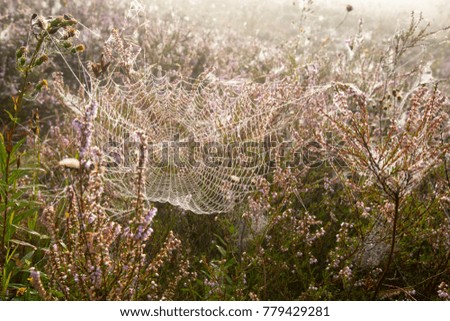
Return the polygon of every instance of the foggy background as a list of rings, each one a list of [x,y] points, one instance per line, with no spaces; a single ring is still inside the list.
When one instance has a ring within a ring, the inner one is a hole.
[[[184,14],[186,20],[199,23],[202,27],[235,29],[237,32],[252,35],[258,35],[263,38],[270,38],[282,41],[297,34],[301,24],[308,27],[308,30],[331,29],[339,27],[339,33],[344,34],[349,31],[354,32],[358,25],[360,19],[364,18],[364,24],[375,32],[390,33],[409,23],[411,12],[422,12],[424,20],[431,23],[431,29],[437,29],[450,24],[450,2],[443,0],[323,0],[310,1],[306,0],[167,0],[145,0],[145,4],[159,12],[176,12]],[[347,14],[346,5],[352,5],[353,10]],[[339,21],[344,21],[340,26]]]

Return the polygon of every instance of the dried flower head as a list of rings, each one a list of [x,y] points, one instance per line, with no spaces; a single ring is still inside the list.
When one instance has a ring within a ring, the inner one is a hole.
[[[66,40],[70,38],[77,38],[79,34],[79,31],[72,27],[69,27],[64,30],[63,39]]]
[[[20,47],[16,52],[16,58],[18,59],[25,55],[28,51],[28,48],[24,46]]]
[[[58,164],[60,166],[62,166],[67,168],[78,169],[80,168],[80,164],[79,160],[72,158],[62,159]]]
[[[63,16],[64,20],[61,22],[61,26],[63,27],[72,26],[78,23],[78,21],[70,15],[68,14],[64,14]]]
[[[47,62],[49,59],[48,55],[44,54],[42,55],[36,60],[35,65],[35,66],[39,66],[45,62]]]
[[[85,50],[85,46],[82,44],[80,44],[71,49],[71,52],[74,54],[78,52],[79,53],[84,52]]]
[[[50,20],[49,18],[50,22],[50,27],[58,27],[64,19],[63,16],[56,16],[58,17],[52,17]]]
[[[48,89],[48,81],[45,79],[41,80],[35,87],[36,91],[40,91],[43,87],[44,88]]]

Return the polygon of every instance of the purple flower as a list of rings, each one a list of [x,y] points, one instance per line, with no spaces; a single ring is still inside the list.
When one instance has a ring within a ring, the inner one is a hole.
[[[77,119],[75,119],[72,121],[72,125],[75,130],[79,136],[81,134],[82,128],[83,127],[81,122]]]
[[[152,222],[153,219],[156,214],[157,210],[156,208],[151,208],[148,212],[146,216],[144,218],[144,222],[148,224]]]

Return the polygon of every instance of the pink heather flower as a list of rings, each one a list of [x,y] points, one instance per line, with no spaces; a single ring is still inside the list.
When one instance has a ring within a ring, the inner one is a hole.
[[[131,236],[130,229],[130,228],[128,225],[123,231],[123,233],[124,237],[128,237]]]
[[[114,230],[114,234],[117,235],[119,235],[122,229],[123,228],[119,225],[116,225]]]
[[[78,135],[80,135],[82,130],[82,124],[78,119],[74,119],[72,122],[72,125]]]
[[[441,282],[439,286],[438,287],[438,292],[437,290],[438,297],[444,300],[449,301],[450,299],[450,294],[448,290],[448,286],[445,282]]]
[[[151,223],[156,214],[157,210],[157,208],[153,208],[149,210],[147,214],[144,218],[144,222],[149,223]]]
[[[31,268],[30,271],[30,277],[35,281],[41,280],[40,279],[40,272],[36,270],[33,268]]]
[[[96,215],[92,214],[90,214],[88,220],[89,224],[92,224],[96,219],[97,218]]]
[[[61,143],[62,147],[68,147],[70,143],[69,139],[66,137],[61,137]]]
[[[345,266],[344,268],[339,271],[339,276],[344,279],[350,279],[352,276],[352,270],[349,266]]]
[[[134,234],[134,239],[137,240],[146,241],[150,236],[153,232],[153,230],[150,226],[155,215],[156,215],[157,209],[152,207],[144,217],[142,220],[142,223],[138,226],[135,236]]]

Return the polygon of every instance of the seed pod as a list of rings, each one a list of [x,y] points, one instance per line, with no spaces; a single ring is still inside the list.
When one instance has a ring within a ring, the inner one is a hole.
[[[36,22],[37,26],[43,30],[46,30],[48,26],[48,24],[45,18],[41,16],[38,16]]]
[[[55,34],[60,28],[58,27],[51,27],[49,28],[48,28],[47,32],[51,35]]]
[[[18,59],[25,55],[28,51],[28,48],[24,46],[20,47],[16,52],[16,58]]]
[[[57,16],[57,17],[53,19],[50,23],[50,26],[53,27],[58,27],[64,19],[62,16]]]
[[[48,84],[47,80],[44,79],[42,80],[35,86],[35,90],[38,91],[39,91],[43,88],[46,87],[44,88],[48,89]]]
[[[68,39],[76,36],[77,34],[77,30],[75,28],[69,27],[70,28],[66,28],[65,31],[63,38],[63,39],[67,40]]]
[[[71,53],[73,54],[83,52],[85,50],[85,46],[82,44],[80,44],[76,46],[71,49]]]
[[[85,51],[85,47],[84,44],[80,44],[75,47],[75,48],[77,52],[83,52]]]
[[[65,49],[68,49],[72,47],[72,43],[68,41],[64,41],[62,44]]]
[[[39,66],[45,62],[46,62],[50,59],[49,58],[46,54],[44,54],[38,58],[35,63],[35,66]]]
[[[67,27],[76,25],[78,22],[76,20],[73,20],[69,21],[64,21],[61,23],[61,27]]]
[[[72,26],[78,23],[78,21],[69,15],[65,14],[64,14],[63,18],[65,19],[61,22],[61,26],[63,27]]]
[[[24,66],[26,62],[26,58],[25,57],[21,57],[19,60],[19,65],[20,67]]]

